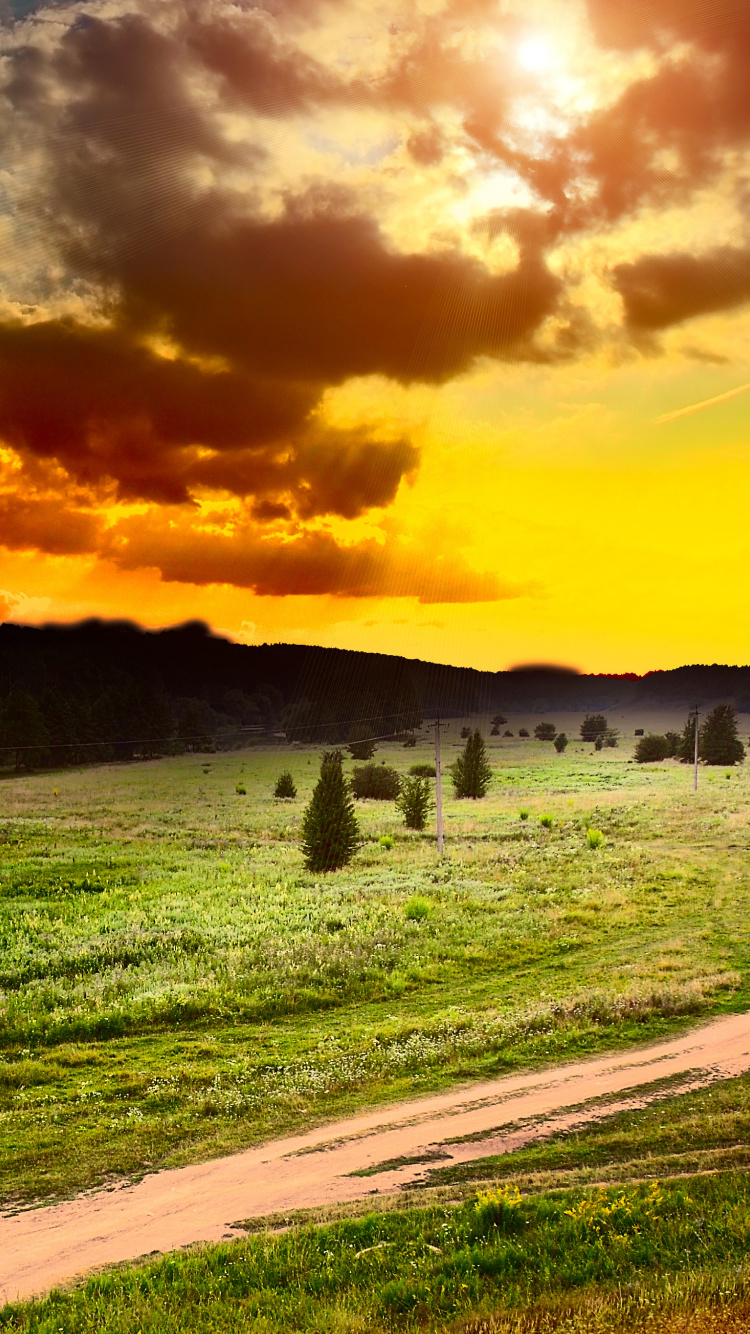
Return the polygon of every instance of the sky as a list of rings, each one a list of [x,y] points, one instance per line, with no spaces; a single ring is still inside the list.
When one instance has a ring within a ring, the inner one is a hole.
[[[0,0],[0,615],[25,624],[118,616],[153,627],[199,618],[238,641],[320,643],[496,669],[552,660],[591,672],[643,671],[691,662],[750,662],[748,552],[750,365],[750,8],[745,0],[131,0],[45,4]]]

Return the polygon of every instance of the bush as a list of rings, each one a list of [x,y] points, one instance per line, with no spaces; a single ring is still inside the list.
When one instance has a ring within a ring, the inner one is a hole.
[[[235,790],[237,794],[243,796],[247,795],[247,790],[242,782],[238,782]]]
[[[492,737],[500,735],[500,731],[498,727],[492,726],[490,734]]]
[[[390,800],[395,800],[399,794],[401,780],[397,771],[384,765],[369,764],[354,770],[351,779],[351,789],[354,796],[359,799]]]
[[[544,741],[554,741],[557,731],[556,726],[552,723],[538,723],[534,729],[534,734],[537,740]]]
[[[507,724],[508,720],[505,716],[499,713],[492,718],[491,723],[492,727],[500,728]]]
[[[277,798],[288,799],[296,797],[297,791],[292,775],[288,770],[284,770],[278,777],[274,791],[274,796]]]
[[[413,896],[406,905],[405,910],[405,915],[408,921],[421,921],[426,919],[430,914],[431,906],[427,900],[419,896]]]
[[[526,808],[522,808],[519,813],[519,818],[523,821],[527,821],[530,815],[530,811]]]
[[[637,763],[659,762],[669,757],[670,753],[670,744],[665,735],[655,734],[649,734],[639,739],[633,755]]]
[[[487,759],[484,741],[478,728],[467,739],[463,753],[455,760],[451,767],[451,773],[456,798],[466,797],[476,799],[484,797],[491,781],[492,771]]]
[[[433,802],[431,785],[429,779],[416,776],[411,776],[403,781],[395,803],[403,815],[406,826],[411,829],[424,830]]]
[[[586,841],[589,848],[595,850],[601,847],[604,841],[603,833],[599,829],[589,828],[587,831]]]
[[[540,825],[545,828],[550,829],[554,826],[554,820],[552,816],[548,814],[543,814],[540,818]]]
[[[525,728],[520,728],[518,734],[520,738],[529,738],[529,731]]]
[[[737,731],[737,713],[733,706],[726,704],[716,706],[708,716],[699,731],[699,756],[707,765],[732,765],[745,759],[745,749],[739,739]]]
[[[350,861],[359,840],[359,829],[343,773],[341,751],[335,750],[322,754],[320,776],[304,815],[302,829],[302,849],[307,868],[314,872],[332,871],[345,865]]]
[[[600,714],[595,714],[586,716],[580,728],[580,735],[583,740],[589,742],[596,742],[598,736],[604,736],[608,729],[608,725],[606,717]]]
[[[423,778],[436,778],[436,768],[434,764],[424,763],[420,763],[411,766],[408,773],[412,776]]]
[[[394,846],[394,840],[392,836],[388,835],[384,835],[379,840],[379,846],[386,850],[392,850]]]
[[[375,739],[371,736],[372,726],[368,724],[357,724],[350,729],[349,736],[349,742],[347,748],[352,758],[358,761],[366,761],[372,759],[376,749]]]
[[[515,735],[514,734],[511,730],[506,730],[503,735],[507,738],[511,738]]]
[[[564,752],[568,744],[568,740],[567,736],[563,731],[555,737],[554,744],[555,750],[560,754]]]

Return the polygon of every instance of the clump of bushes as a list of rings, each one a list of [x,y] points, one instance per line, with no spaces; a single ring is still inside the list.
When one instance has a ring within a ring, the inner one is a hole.
[[[302,850],[307,868],[314,872],[332,871],[345,865],[350,861],[359,841],[359,829],[343,772],[341,751],[335,750],[322,754],[320,776],[304,815],[302,829]]]
[[[568,740],[567,736],[564,732],[560,732],[555,738],[554,743],[555,750],[560,754],[564,752],[568,744]]]
[[[297,790],[291,773],[287,769],[278,776],[273,795],[277,798],[288,799],[295,798],[297,794]]]
[[[477,728],[466,740],[466,745],[463,752],[454,762],[451,767],[451,773],[456,798],[466,797],[477,799],[485,796],[492,777],[492,771],[487,759],[485,744],[480,732]]]
[[[594,828],[588,828],[586,837],[587,845],[590,849],[595,850],[601,847],[604,841],[603,833],[599,830]]]
[[[424,830],[433,803],[431,786],[429,779],[418,776],[412,776],[405,779],[401,784],[399,793],[396,799],[396,805],[403,815],[406,826],[411,829]]]
[[[670,743],[665,735],[649,733],[640,738],[635,748],[634,757],[637,763],[642,763],[658,762],[670,757]]]
[[[534,729],[534,734],[537,740],[544,741],[554,741],[557,732],[556,725],[552,723],[538,723]]]
[[[406,905],[405,910],[405,915],[407,920],[419,922],[425,920],[430,914],[431,906],[425,898],[418,896],[413,896]]]
[[[354,796],[359,799],[388,800],[395,801],[399,794],[401,782],[400,776],[396,770],[384,765],[370,764],[354,769],[351,779],[351,790]]]
[[[518,734],[520,738],[528,739],[530,734],[526,728],[520,728]]]
[[[434,764],[424,763],[421,763],[410,766],[408,773],[412,776],[422,778],[436,778],[436,768]]]
[[[616,748],[619,743],[619,730],[608,727],[604,732],[597,735],[594,742],[595,749],[599,751],[603,748]]]

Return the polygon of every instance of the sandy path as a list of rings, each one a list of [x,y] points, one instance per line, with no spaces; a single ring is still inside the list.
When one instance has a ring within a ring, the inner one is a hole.
[[[389,1192],[423,1180],[429,1164],[408,1164],[363,1178],[348,1174],[407,1156],[436,1155],[445,1165],[512,1151],[535,1139],[654,1100],[659,1091],[638,1088],[648,1082],[685,1075],[675,1093],[750,1071],[750,1013],[721,1018],[672,1041],[637,1050],[470,1086],[362,1115],[200,1165],[154,1173],[138,1183],[88,1193],[68,1202],[0,1217],[0,1303],[39,1294],[98,1267],[180,1247],[196,1241],[217,1241],[231,1234],[234,1221],[275,1212],[320,1206],[361,1198],[376,1191]],[[580,1104],[608,1094],[613,1100],[587,1110]],[[479,1142],[449,1143],[468,1134],[484,1136]]]

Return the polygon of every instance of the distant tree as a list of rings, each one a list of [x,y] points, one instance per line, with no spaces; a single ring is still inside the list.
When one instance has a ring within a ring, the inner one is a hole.
[[[491,729],[490,734],[492,737],[500,735],[500,728],[494,725]]]
[[[274,797],[281,799],[291,799],[296,797],[297,791],[292,775],[287,769],[278,776],[274,791]]]
[[[424,829],[431,809],[433,805],[432,791],[429,779],[416,776],[412,776],[403,780],[396,801],[396,805],[403,815],[406,826],[416,830]]]
[[[353,758],[358,761],[366,761],[372,759],[376,750],[376,745],[372,735],[373,729],[372,724],[356,724],[350,729],[349,736],[348,750]]]
[[[37,700],[27,692],[13,690],[6,703],[3,712],[3,746],[12,753],[15,769],[40,767],[48,761],[50,736]]]
[[[637,763],[644,763],[659,762],[669,757],[670,753],[670,744],[666,736],[659,734],[647,734],[639,739],[635,749],[634,756]]]
[[[604,733],[599,733],[594,740],[595,750],[599,751],[604,748],[616,748],[619,743],[619,730],[608,727]]]
[[[720,704],[712,710],[699,730],[699,756],[707,765],[721,765],[731,766],[745,759],[745,749],[738,737],[737,724],[737,714],[735,708],[728,704]]]
[[[177,734],[181,747],[197,752],[210,752],[215,749],[214,740],[217,725],[216,716],[213,709],[204,700],[192,699],[185,702],[185,706],[178,723]]]
[[[541,741],[554,741],[557,731],[555,724],[551,723],[538,723],[534,729],[535,738]]]
[[[500,728],[507,725],[508,719],[500,713],[498,713],[492,718],[491,723],[492,727]]]
[[[410,733],[405,737],[403,744],[404,748],[412,748],[416,747],[417,743],[417,739],[415,733]]]
[[[506,730],[503,734],[505,738],[512,738],[514,734],[511,730]]]
[[[694,760],[695,748],[695,717],[688,717],[685,724],[678,748],[678,757],[684,763],[692,763]]]
[[[529,731],[525,728],[520,728],[518,733],[519,737],[525,739],[529,738]]]
[[[491,781],[492,771],[487,759],[485,744],[480,732],[477,728],[466,740],[466,745],[462,753],[451,766],[451,772],[456,798],[466,797],[476,799],[484,797]]]
[[[385,765],[369,764],[354,770],[351,777],[351,791],[357,799],[396,800],[399,794],[401,780],[397,771]]]
[[[471,729],[467,726],[461,727],[460,735],[461,739],[465,739],[469,738],[471,734]]]
[[[668,758],[674,758],[678,756],[681,743],[681,735],[673,731],[668,731],[664,734],[670,748]]]
[[[80,751],[75,743],[79,740],[76,714],[70,702],[57,688],[53,687],[45,692],[41,705],[43,720],[49,734],[51,763],[55,765],[66,765],[77,763],[81,754],[85,755],[85,751]]]
[[[302,829],[302,849],[306,867],[313,872],[333,871],[345,865],[350,861],[359,840],[359,829],[343,772],[341,751],[334,750],[323,753],[319,778],[303,818]]]
[[[587,715],[580,727],[580,735],[583,740],[589,742],[595,742],[598,736],[604,736],[608,729],[608,723],[606,717],[600,714]]]
[[[554,738],[554,746],[556,751],[561,754],[566,748],[568,744],[568,739],[565,732],[561,732]]]

